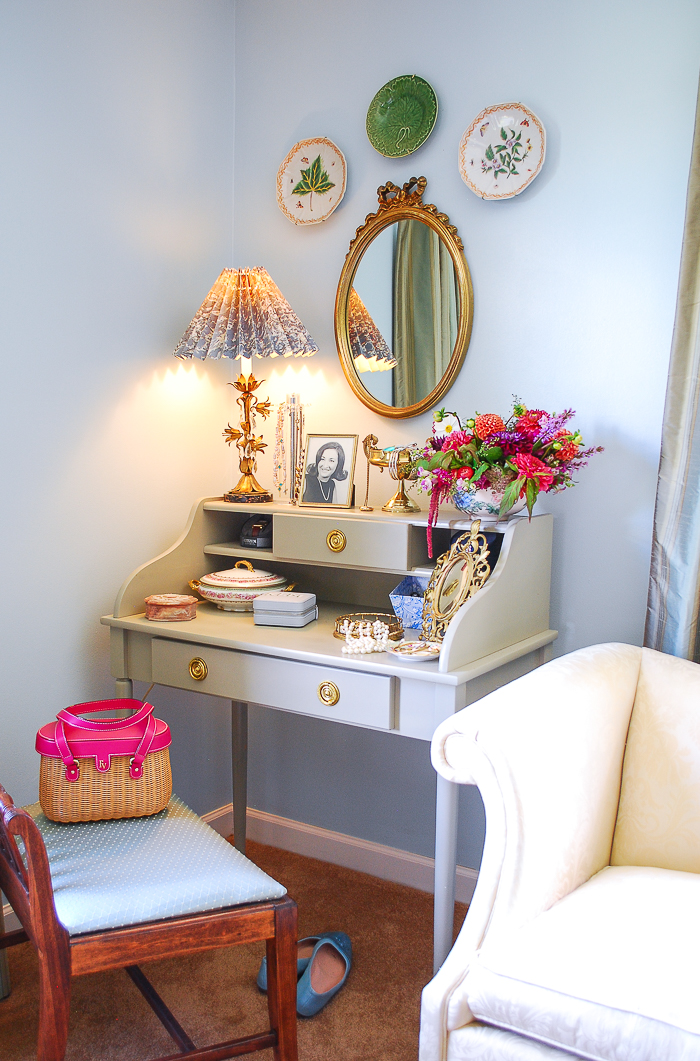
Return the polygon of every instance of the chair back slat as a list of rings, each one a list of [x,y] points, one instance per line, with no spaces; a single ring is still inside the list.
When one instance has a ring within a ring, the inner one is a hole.
[[[48,858],[42,836],[32,817],[24,810],[15,806],[11,797],[0,784],[0,888],[7,897],[22,926],[37,947],[46,951],[64,951],[68,946],[68,933],[58,920],[54,903]],[[21,840],[24,851],[24,859],[16,839]]]

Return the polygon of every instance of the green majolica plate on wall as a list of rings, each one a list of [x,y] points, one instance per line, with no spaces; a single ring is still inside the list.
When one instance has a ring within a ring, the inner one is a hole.
[[[397,158],[406,156],[417,150],[429,136],[435,124],[438,107],[436,94],[429,83],[416,75],[406,75],[395,78],[381,88],[374,97],[368,110],[366,124],[367,135],[373,147],[384,156]]]

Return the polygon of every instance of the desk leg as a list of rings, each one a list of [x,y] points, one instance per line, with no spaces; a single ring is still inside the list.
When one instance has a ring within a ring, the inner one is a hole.
[[[133,682],[129,679],[115,679],[115,694],[117,698],[124,698],[129,699],[133,698]]]
[[[7,952],[6,948],[0,951],[0,1000],[2,1000],[10,995],[11,988]],[[0,937],[5,933],[2,903],[4,897],[0,894]]]
[[[458,798],[459,791],[458,786],[438,775],[437,783],[435,858],[434,899],[434,974],[440,968],[452,947],[452,938],[454,919]]]
[[[246,843],[247,785],[248,712],[248,703],[232,701],[232,746],[233,792],[234,846],[245,855]]]

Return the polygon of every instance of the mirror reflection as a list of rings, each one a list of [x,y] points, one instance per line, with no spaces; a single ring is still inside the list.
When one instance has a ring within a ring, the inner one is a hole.
[[[398,408],[413,406],[425,399],[445,376],[456,344],[460,311],[459,279],[449,249],[438,233],[422,220],[409,218],[396,221],[382,229],[367,247],[357,267],[348,301],[348,336],[354,362],[364,388],[381,404]]]

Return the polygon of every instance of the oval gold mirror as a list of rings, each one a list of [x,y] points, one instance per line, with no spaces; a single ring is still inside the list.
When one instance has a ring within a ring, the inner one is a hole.
[[[365,405],[383,416],[398,418],[412,417],[435,406],[453,384],[461,368],[469,344],[473,315],[473,294],[470,274],[457,230],[434,205],[422,203],[427,180],[419,176],[399,188],[390,182],[378,189],[379,208],[375,214],[368,215],[352,241],[340,276],[335,307],[335,338],[343,370],[353,391]]]

